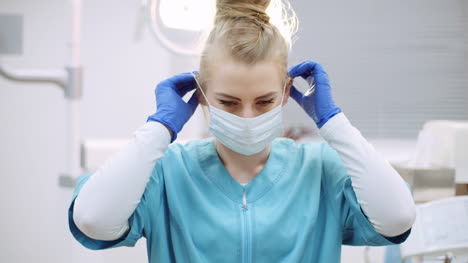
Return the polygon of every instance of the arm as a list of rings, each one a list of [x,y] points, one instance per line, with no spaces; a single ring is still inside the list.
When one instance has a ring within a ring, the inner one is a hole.
[[[320,130],[321,135],[338,154],[351,178],[353,189],[356,194],[358,202],[366,216],[377,232],[387,237],[397,236],[409,230],[413,224],[415,219],[415,206],[410,192],[404,181],[401,177],[391,166],[366,140],[356,128],[351,124],[343,113],[339,113],[327,122]]]
[[[159,122],[147,122],[136,131],[132,141],[123,149],[110,159],[91,176],[80,192],[75,201],[73,219],[78,228],[86,235],[94,239],[103,240],[116,240],[125,234],[129,228],[128,219],[139,203],[157,160],[162,157],[169,144],[171,139],[169,131]]]
[[[182,98],[185,94],[195,88],[195,80],[189,72],[177,75],[158,84],[156,91],[157,109],[156,113],[148,117],[147,122],[138,129],[134,134],[133,140],[123,149],[110,159],[91,176],[82,188],[75,201],[74,205],[73,220],[78,228],[88,237],[99,240],[115,240],[126,234],[129,229],[128,220],[138,205],[157,161],[163,156],[169,144],[174,141],[179,131],[192,115],[198,105],[195,93],[187,103]]]
[[[350,124],[348,120],[338,107],[333,102],[328,76],[319,63],[307,61],[293,67],[288,74],[292,77],[300,76],[308,81],[311,86],[316,88],[311,92],[307,92],[305,96],[294,87],[291,88],[291,96],[306,112],[316,123],[322,136],[337,152],[351,178],[353,188],[360,206],[369,221],[377,232],[388,237],[396,236],[405,232],[411,227],[415,219],[415,206],[410,192],[402,179],[386,160],[380,156],[370,144],[365,140],[357,129]]]

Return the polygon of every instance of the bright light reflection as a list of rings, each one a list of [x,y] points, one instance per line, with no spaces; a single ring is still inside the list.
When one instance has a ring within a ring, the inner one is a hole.
[[[160,4],[159,13],[161,19],[164,25],[169,28],[175,29],[195,31],[201,31],[211,24],[213,23],[215,12],[215,0],[161,0]]]

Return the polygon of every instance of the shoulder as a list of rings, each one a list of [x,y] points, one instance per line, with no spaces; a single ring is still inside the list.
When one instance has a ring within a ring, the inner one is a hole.
[[[349,176],[347,176],[347,171],[345,166],[336,150],[331,147],[328,143],[323,143],[321,146],[321,155],[322,171],[324,179],[325,187],[327,188],[327,192],[335,193],[343,191],[347,184],[347,181],[349,181]]]
[[[183,167],[189,167],[196,166],[202,160],[208,158],[208,156],[212,156],[216,153],[213,142],[213,138],[208,138],[206,139],[202,139],[190,141],[184,144],[178,143],[174,143],[170,145],[166,150],[163,157],[158,160],[157,166],[166,168],[171,167],[173,169],[183,169]]]
[[[317,153],[318,152],[320,147],[321,147],[322,142],[317,141],[317,142],[298,143],[292,139],[281,137],[274,139],[273,143],[273,147],[277,150],[293,152],[301,153],[304,152],[313,152]]]
[[[336,169],[342,167],[342,163],[337,153],[334,149],[330,147],[328,143],[324,141],[312,141],[310,142],[298,143],[293,140],[286,138],[276,138],[273,142],[273,149],[275,153],[284,156],[285,159],[291,158],[292,160],[293,156],[300,165],[305,165],[317,167],[322,167],[322,169],[331,170]]]
[[[324,160],[324,161],[336,159],[337,155],[335,151],[326,142],[322,141],[315,141],[300,143],[298,143],[291,139],[287,138],[276,138],[273,142],[273,146],[275,150],[284,152],[285,153],[294,153],[305,158],[310,158]]]
[[[314,142],[301,143],[297,145],[297,149],[299,160],[302,164],[301,165],[313,166],[314,168],[318,167],[321,173],[324,178],[324,182],[328,187],[332,187],[338,185],[342,185],[347,178],[346,174],[346,169],[336,150],[331,147],[326,141],[318,141]]]
[[[165,158],[166,156],[173,157],[180,157],[186,155],[193,155],[198,153],[196,152],[205,151],[212,151],[213,143],[213,138],[209,138],[205,139],[193,140],[186,143],[174,143],[170,145],[167,149],[165,153]]]
[[[343,163],[335,149],[332,148],[328,143],[324,142],[325,143],[322,143],[320,148],[323,164],[325,167],[325,169],[332,170],[340,169],[344,168]]]

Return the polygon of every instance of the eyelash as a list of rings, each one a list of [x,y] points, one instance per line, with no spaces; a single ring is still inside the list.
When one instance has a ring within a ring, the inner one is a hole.
[[[221,100],[219,100],[220,104],[221,104],[225,105],[229,107],[230,106],[234,106],[238,104],[236,102]],[[264,101],[261,101],[256,104],[258,104],[264,106],[268,104],[274,103],[273,102],[273,97],[272,99]]]
[[[228,106],[238,105],[237,104],[237,103],[230,101],[219,100],[221,104]]]
[[[266,105],[272,103],[273,103],[273,97],[272,99],[265,101],[261,101],[258,103],[262,105]]]

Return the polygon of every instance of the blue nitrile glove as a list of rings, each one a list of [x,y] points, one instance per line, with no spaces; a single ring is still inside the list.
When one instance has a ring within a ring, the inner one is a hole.
[[[305,61],[291,68],[288,74],[291,77],[295,77],[300,76],[306,80],[311,87],[315,85],[314,90],[309,89],[304,95],[293,86],[291,88],[290,95],[305,111],[315,122],[320,129],[329,119],[341,112],[341,109],[336,106],[331,95],[331,90],[327,73],[323,69],[319,63],[312,61]]]
[[[189,73],[183,73],[174,76],[159,83],[156,88],[155,91],[157,105],[157,109],[156,113],[148,117],[147,121],[156,121],[164,124],[172,130],[172,143],[177,137],[177,135],[185,124],[193,114],[198,104],[198,100],[195,92],[187,103],[181,98],[190,91],[196,89],[196,83],[194,77]]]

